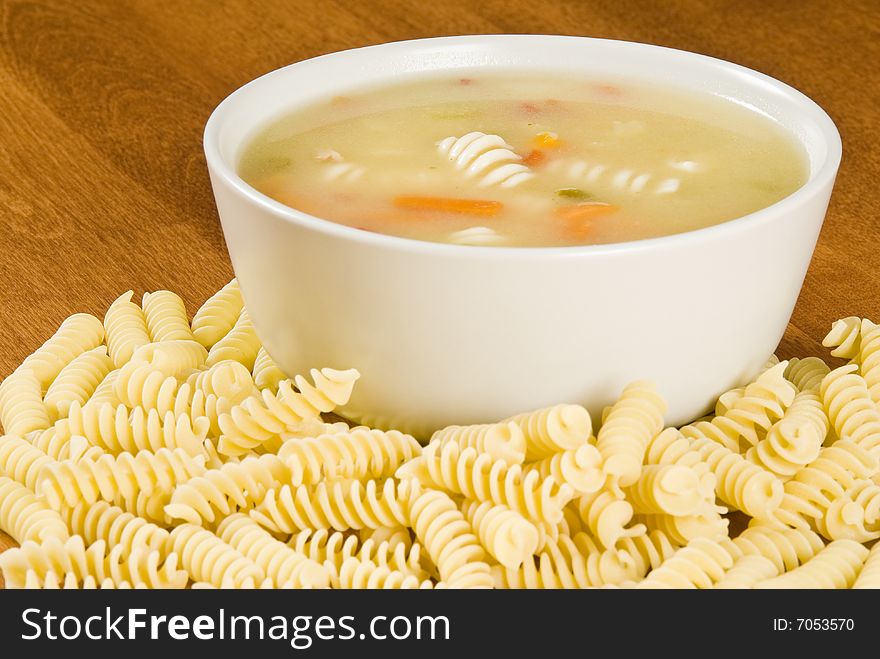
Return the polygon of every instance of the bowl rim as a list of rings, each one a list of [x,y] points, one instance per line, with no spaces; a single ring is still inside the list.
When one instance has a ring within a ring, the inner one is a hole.
[[[280,219],[335,237],[389,250],[478,259],[564,259],[665,249],[677,243],[709,242],[772,221],[787,207],[795,207],[809,201],[813,193],[834,181],[842,156],[842,144],[838,128],[824,109],[797,89],[775,78],[735,63],[694,52],[641,42],[581,36],[534,34],[485,34],[435,37],[394,41],[337,51],[295,62],[268,72],[238,87],[216,106],[205,125],[203,143],[207,163],[212,176],[218,175],[237,192]],[[221,153],[219,142],[224,116],[237,100],[268,79],[284,76],[289,70],[302,64],[343,56],[350,57],[365,51],[411,47],[459,46],[489,41],[532,41],[546,40],[604,42],[638,50],[655,50],[668,51],[747,78],[752,82],[770,86],[801,106],[801,114],[808,117],[820,129],[826,148],[824,160],[799,188],[777,202],[748,214],[705,227],[656,237],[609,243],[568,246],[508,246],[466,245],[428,241],[362,230],[321,218],[286,205],[260,192],[244,181]]]

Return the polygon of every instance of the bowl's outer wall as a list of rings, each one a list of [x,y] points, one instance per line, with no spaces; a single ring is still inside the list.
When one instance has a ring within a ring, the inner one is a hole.
[[[531,250],[527,259],[494,248],[408,249],[409,241],[364,241],[355,231],[343,235],[295,221],[272,204],[258,203],[236,182],[219,172],[209,156],[209,169],[227,246],[251,316],[268,351],[287,373],[303,373],[315,366],[359,369],[363,377],[344,413],[366,424],[399,428],[422,436],[443,425],[493,421],[524,410],[562,402],[585,403],[596,418],[632,379],[654,379],[669,404],[668,423],[684,423],[704,413],[721,392],[753,376],[779,343],[797,299],[829,200],[833,178],[777,207],[773,217],[759,223],[732,224],[730,231],[693,238],[632,243],[630,249],[590,252]]]

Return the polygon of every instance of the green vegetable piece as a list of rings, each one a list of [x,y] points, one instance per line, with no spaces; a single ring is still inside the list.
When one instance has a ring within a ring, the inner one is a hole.
[[[579,188],[561,188],[556,191],[556,195],[560,197],[574,199],[583,200],[592,199],[593,195]]]

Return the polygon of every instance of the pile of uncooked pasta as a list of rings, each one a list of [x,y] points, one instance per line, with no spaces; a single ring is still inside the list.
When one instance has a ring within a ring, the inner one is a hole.
[[[410,434],[327,421],[324,415],[346,405],[360,375],[354,370],[323,369],[288,378],[260,345],[235,280],[209,299],[189,322],[182,299],[167,290],[146,294],[139,306],[130,291],[113,302],[102,321],[86,313],[72,316],[0,386],[0,528],[21,545],[0,554],[0,566],[8,588],[29,588],[492,588],[821,588],[880,587],[880,523],[880,327],[856,317],[837,321],[823,343],[850,363],[833,370],[817,357],[769,362],[754,382],[721,395],[713,415],[679,429],[664,426],[665,402],[649,381],[632,382],[596,424],[583,406],[565,403],[485,425],[453,426],[437,431],[423,448]],[[750,518],[747,528],[733,535],[729,522],[736,510]]]

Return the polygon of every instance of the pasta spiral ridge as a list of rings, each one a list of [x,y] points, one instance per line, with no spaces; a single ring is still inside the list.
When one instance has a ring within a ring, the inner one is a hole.
[[[259,389],[269,389],[273,391],[277,391],[278,384],[287,377],[283,371],[274,361],[264,347],[260,347],[253,368],[253,379]]]
[[[0,474],[4,474],[20,483],[32,491],[36,491],[38,479],[45,468],[52,465],[55,461],[23,438],[11,435],[0,436]]]
[[[421,580],[417,577],[402,571],[394,570],[386,565],[378,565],[372,561],[351,557],[343,562],[335,579],[334,587],[346,589],[431,589],[439,587],[429,580]]]
[[[652,383],[645,381],[637,381],[625,387],[619,399],[611,408],[597,436],[597,447],[603,458],[603,471],[621,486],[632,485],[638,480],[646,448],[650,442],[663,428],[663,416],[668,408]]]
[[[639,524],[626,528],[633,518],[634,512],[632,504],[621,496],[607,489],[604,489],[592,494],[583,495],[577,500],[580,517],[603,547],[609,549],[615,547],[622,538],[639,536],[646,532],[646,526]]]
[[[787,572],[793,570],[813,557],[825,546],[822,540],[815,532],[808,529],[778,529],[763,525],[749,527],[732,541],[744,555],[761,555],[771,560],[779,573]]]
[[[880,589],[880,543],[875,543],[871,549],[855,582],[852,587],[854,589]]]
[[[229,462],[215,469],[210,469],[192,479],[180,482],[175,488],[164,512],[173,519],[180,519],[193,524],[212,523],[219,518],[240,510],[252,508],[260,502],[267,491],[278,486],[288,480],[289,471],[283,460],[275,455],[269,454],[258,457],[254,456],[247,457],[240,462]]]
[[[114,384],[116,396],[129,407],[141,406],[151,409],[158,408],[161,402],[173,396],[179,387],[179,380],[205,364],[206,354],[205,349],[195,341],[176,340],[159,343],[145,344],[135,351],[130,361],[122,366]]]
[[[868,387],[870,395],[875,404],[880,408],[880,325],[876,325],[866,319],[862,321],[861,330],[862,335],[858,357],[860,372]]]
[[[108,403],[117,405],[121,402],[116,395],[115,390],[115,383],[119,376],[120,369],[113,369],[105,376],[85,403],[91,405],[98,405]]]
[[[542,460],[528,464],[524,468],[524,472],[537,471],[543,479],[552,476],[558,483],[569,485],[576,494],[587,494],[598,491],[605,482],[605,474],[602,469],[602,457],[597,448],[591,444],[583,444],[577,448],[559,452]]]
[[[506,506],[470,500],[465,502],[462,512],[474,530],[485,550],[497,561],[506,568],[516,569],[532,556],[538,548],[539,532],[535,525],[521,515]]]
[[[436,442],[442,445],[451,442],[457,443],[462,449],[472,447],[478,452],[488,454],[497,460],[504,460],[508,465],[522,464],[526,457],[526,438],[519,426],[512,422],[493,424],[482,424],[466,426],[449,426],[435,432],[431,438],[431,442]]]
[[[145,293],[142,300],[142,307],[149,335],[153,342],[161,342],[173,340],[195,340],[187,316],[183,300],[176,293],[166,290]]]
[[[774,577],[779,574],[778,568],[772,561],[764,556],[756,554],[745,554],[736,559],[732,567],[726,572],[721,580],[714,585],[715,589],[752,589],[760,582]]]
[[[228,360],[238,361],[250,371],[253,369],[261,344],[258,338],[252,321],[246,308],[242,308],[239,316],[234,325],[227,334],[211,347],[207,357],[207,365],[211,366],[221,361]]]
[[[636,513],[665,514],[680,516],[691,516],[712,508],[714,503],[715,476],[710,473],[703,474],[702,478],[694,470],[678,465],[651,465],[643,467],[641,477],[637,483],[625,489],[625,493]]]
[[[804,391],[813,390],[818,392],[822,380],[831,370],[829,366],[821,359],[817,357],[807,357],[802,359],[794,358],[790,360],[784,374],[785,378],[792,382],[799,391]]]
[[[55,537],[62,541],[66,540],[69,536],[67,527],[60,515],[29,489],[13,479],[0,475],[0,529],[6,532],[19,544],[29,541],[41,542],[49,537]]]
[[[822,346],[832,348],[831,352],[832,356],[848,359],[856,358],[860,350],[861,334],[861,318],[851,316],[837,320],[833,323],[829,332],[823,339]]]
[[[102,499],[112,502],[117,495],[130,499],[139,493],[148,496],[156,492],[171,493],[175,483],[205,472],[203,457],[194,458],[181,449],[172,450],[163,448],[155,452],[122,453],[117,456],[105,454],[96,459],[87,458],[57,462],[48,465],[41,470],[36,490],[45,497],[51,506],[57,509],[63,504],[75,507],[81,500],[90,504]]]
[[[438,569],[440,578],[451,588],[492,588],[493,582],[488,563],[484,562],[485,554],[470,526],[452,499],[446,493],[435,490],[424,490],[408,502],[408,523],[414,530],[417,537]]]
[[[645,579],[638,583],[637,588],[692,588],[709,589],[722,580],[725,574],[733,565],[734,559],[739,557],[741,551],[728,539],[717,541],[698,538],[679,550],[671,557],[650,573]]]
[[[533,177],[532,173],[526,165],[522,164],[522,160],[500,136],[475,131],[459,137],[451,136],[437,142],[438,152],[454,164],[456,170],[463,171],[468,178],[479,178],[479,187],[498,185],[505,188],[514,187]]]
[[[137,348],[150,343],[150,337],[143,312],[139,306],[131,301],[134,291],[127,291],[114,301],[107,310],[103,322],[108,350],[108,353],[117,369],[129,361]]]
[[[191,325],[192,331],[196,340],[208,349],[218,342],[232,329],[239,317],[244,304],[236,278],[232,280],[208,299],[197,311],[193,317]]]
[[[523,432],[526,443],[526,461],[530,462],[543,459],[560,451],[574,449],[588,442],[592,434],[592,423],[588,410],[578,405],[561,404],[510,417],[507,421],[517,424]]]
[[[243,512],[225,518],[217,528],[217,536],[257,565],[273,583],[276,588],[327,588],[330,583],[330,575],[325,567],[285,544],[277,540]]]
[[[803,589],[816,588],[829,588],[840,589],[852,587],[869,552],[867,548],[852,540],[835,540],[821,550],[812,558],[799,567],[789,572],[757,583],[755,588],[762,589],[799,588]]]
[[[3,380],[0,384],[0,423],[7,434],[23,435],[33,431],[48,428],[51,424],[49,413],[43,402],[41,387],[39,382],[32,371],[20,368]]]
[[[107,502],[99,501],[92,504],[81,502],[74,507],[62,506],[61,516],[71,532],[82,537],[90,545],[102,540],[111,548],[122,547],[122,557],[128,557],[135,548],[142,547],[163,553],[170,534],[167,530]]]
[[[355,382],[359,377],[359,373],[353,369],[342,371],[325,368],[319,371],[314,368],[311,373],[314,384],[309,383],[304,377],[297,375],[294,380],[284,380],[279,385],[277,395],[264,389],[260,398],[249,398],[226,413],[219,415],[219,424],[222,431],[218,449],[223,455],[237,456],[257,447],[286,431],[295,431],[304,420],[317,419],[320,415],[348,402]],[[294,382],[299,391],[293,391]]]
[[[842,496],[833,500],[828,507],[823,517],[816,520],[817,529],[825,537],[831,540],[848,539],[864,543],[880,538],[880,487],[871,480],[858,480],[849,487]]]
[[[276,454],[289,466],[291,473],[290,485],[316,484],[323,479],[334,480],[355,478],[360,480],[386,478],[392,476],[399,466],[421,453],[421,447],[414,437],[395,430],[387,431],[365,428],[354,428],[345,432],[319,435],[313,438],[294,438],[287,440]]]
[[[675,516],[668,514],[638,514],[633,517],[633,521],[639,524],[643,524],[649,531],[662,531],[671,541],[680,545],[685,545],[697,538],[717,539],[728,537],[729,520],[721,516],[718,508],[693,515]]]
[[[100,384],[113,368],[113,361],[108,357],[106,346],[98,346],[79,355],[63,368],[48,389],[44,398],[43,402],[53,420],[66,417],[73,401],[84,406]]]
[[[874,403],[865,380],[855,372],[858,368],[854,363],[833,370],[823,379],[820,389],[821,396],[831,422],[839,438],[851,440],[866,450],[880,452],[880,411]]]
[[[46,390],[65,366],[82,353],[102,345],[105,336],[104,327],[100,320],[91,314],[77,313],[64,320],[57,331],[39,348],[24,360],[18,370],[29,370],[38,381],[42,392]]]
[[[252,518],[267,529],[275,533],[292,533],[305,529],[333,528],[340,531],[367,527],[398,526],[407,524],[407,506],[410,499],[418,493],[418,487],[412,480],[398,483],[389,478],[381,486],[377,480],[362,481],[324,481],[315,486],[305,485],[293,488],[288,485],[268,491],[261,504],[250,513]]]
[[[170,534],[167,546],[169,552],[173,552],[180,556],[181,565],[194,581],[207,582],[218,588],[234,588],[255,587],[263,582],[266,578],[264,571],[254,562],[210,531],[192,524],[183,524],[174,528]]]

